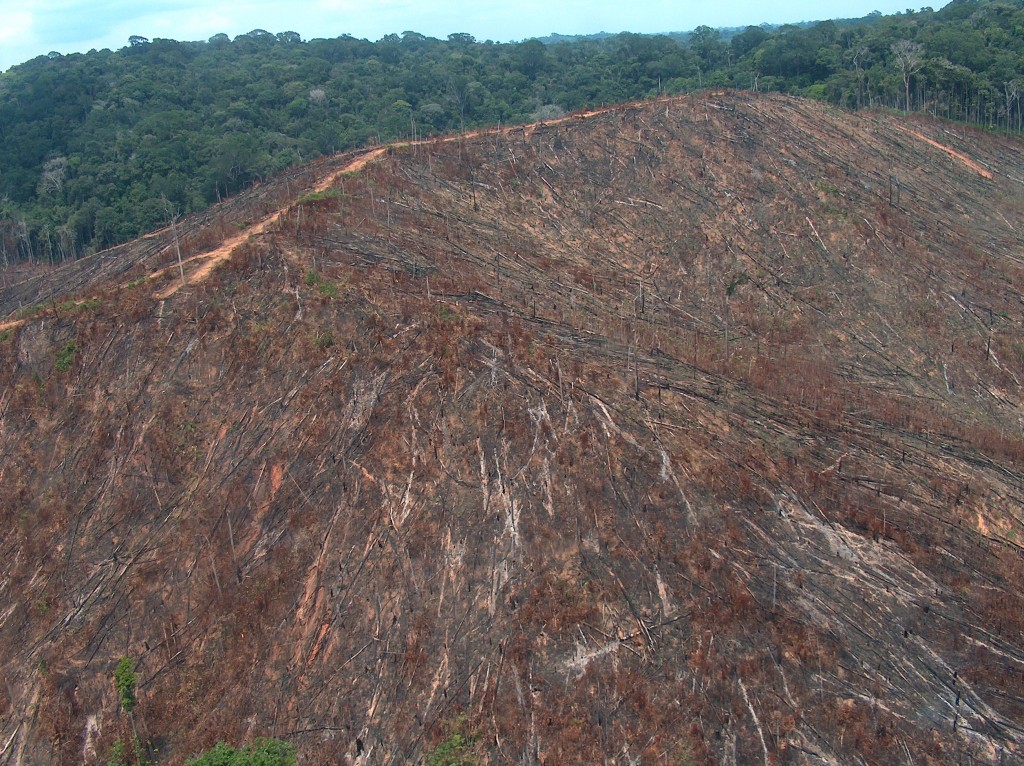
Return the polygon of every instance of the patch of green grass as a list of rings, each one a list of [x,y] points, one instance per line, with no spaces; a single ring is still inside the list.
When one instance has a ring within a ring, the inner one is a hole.
[[[34,316],[42,311],[44,307],[40,304],[32,304],[32,305],[23,307],[19,309],[16,315],[17,319],[22,319]]]
[[[474,746],[478,739],[478,735],[466,732],[467,721],[464,715],[460,715],[449,726],[450,733],[447,739],[436,747],[428,754],[425,762],[426,766],[474,766],[477,762],[476,754]]]
[[[88,310],[93,310],[100,307],[103,303],[98,299],[92,298],[81,301],[69,300],[56,305],[57,313],[75,313]]]
[[[454,733],[444,742],[432,751],[426,762],[427,766],[472,766],[477,762],[471,749],[472,743],[459,733]]]
[[[4,343],[10,340],[14,337],[14,333],[13,329],[7,329],[9,330],[0,331],[0,343]]]
[[[77,347],[73,340],[65,344],[57,353],[55,364],[55,368],[60,372],[65,372],[70,369],[74,359],[75,352]]]
[[[317,287],[318,291],[325,297],[332,298],[337,298],[339,295],[339,291],[338,287],[335,283],[327,281],[322,281]]]
[[[319,202],[334,199],[341,199],[348,196],[345,192],[340,189],[334,188],[329,188],[324,190],[308,193],[300,197],[297,201],[299,205]]]
[[[124,742],[120,739],[112,745],[107,762],[107,766],[128,766],[128,762],[126,752],[126,748]]]
[[[51,307],[59,314],[72,314],[87,310],[93,310],[100,307],[103,303],[99,299],[93,298],[79,301],[72,299],[53,304],[48,304],[38,303],[23,307],[17,312],[16,317],[20,319],[30,318],[41,314]]]
[[[335,345],[335,339],[333,333],[328,330],[321,332],[317,332],[314,338],[314,342],[317,348],[324,349],[329,348]]]
[[[137,735],[133,735],[130,742],[132,753],[131,757],[124,737],[119,738],[110,748],[106,766],[148,766],[150,762],[143,749],[141,741]]]
[[[437,314],[441,321],[447,323],[451,323],[459,321],[462,318],[460,314],[446,304],[440,303],[437,308]]]
[[[240,750],[221,742],[202,755],[188,761],[188,766],[293,766],[296,762],[296,750],[293,745],[274,739],[258,739],[251,745]]]
[[[337,298],[339,295],[339,288],[335,283],[322,277],[314,272],[310,271],[305,278],[305,284],[309,287],[315,287],[322,296],[330,298]]]
[[[839,197],[843,194],[840,189],[824,181],[815,181],[814,186],[821,191],[831,196]]]

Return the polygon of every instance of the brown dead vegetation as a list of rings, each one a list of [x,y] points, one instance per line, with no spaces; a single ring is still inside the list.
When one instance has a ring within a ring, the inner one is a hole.
[[[397,763],[422,759],[458,726],[473,736],[478,763],[1008,763],[1021,756],[1021,494],[1021,263],[1015,254],[1024,154],[1017,143],[980,134],[954,151],[996,171],[989,179],[917,138],[894,115],[845,115],[793,98],[720,94],[615,108],[580,120],[416,145],[330,160],[265,185],[177,229],[183,257],[199,267],[214,246],[232,243],[220,267],[182,286],[168,232],[0,292],[3,311],[39,304],[0,344],[0,497],[5,593],[18,594],[0,616],[4,756],[12,762],[101,762],[123,729],[110,677],[120,655],[137,658],[141,675],[136,721],[165,763],[179,763],[218,740],[273,735],[295,742],[305,763]],[[88,310],[61,310],[59,295],[99,296]],[[167,276],[125,286],[162,268]],[[921,136],[940,126],[913,122]]]

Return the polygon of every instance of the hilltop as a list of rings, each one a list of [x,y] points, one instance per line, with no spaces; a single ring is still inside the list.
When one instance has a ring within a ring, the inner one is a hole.
[[[719,92],[633,104],[523,127],[349,152],[305,165],[154,234],[0,290],[0,542],[4,554],[0,624],[0,750],[8,763],[102,762],[135,732],[157,763],[179,763],[217,742],[273,736],[296,745],[302,763],[408,763],[446,752],[471,763],[1016,763],[1024,743],[1021,379],[1024,369],[1021,233],[1024,144],[928,117],[838,110],[796,97]],[[122,656],[138,663],[138,702],[131,721],[119,713],[113,673]]]
[[[685,35],[618,34],[599,39],[501,44],[455,33],[440,41],[412,31],[371,42],[348,36],[303,41],[295,32],[271,33],[260,28],[231,39],[222,34],[195,43],[133,36],[121,50],[39,57],[0,74],[0,263],[68,261],[128,241],[316,158],[377,143],[457,133],[470,128],[527,123],[581,109],[712,88],[750,89],[811,97],[839,107],[914,110],[1018,135],[1023,127],[1020,92],[1024,77],[1024,1],[957,0],[940,9],[800,25],[723,30],[700,27]]]

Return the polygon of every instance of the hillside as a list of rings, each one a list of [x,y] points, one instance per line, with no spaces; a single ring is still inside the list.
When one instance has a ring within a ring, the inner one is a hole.
[[[451,752],[465,763],[1019,764],[1024,743],[1024,486],[1022,426],[1024,144],[929,118],[835,111],[819,103],[765,94],[708,93],[606,109],[544,124],[341,154],[295,170],[149,236],[0,290],[0,594],[0,762],[15,764],[101,762],[134,731],[157,763],[178,764],[215,743],[273,736],[296,745],[301,763],[404,764]],[[130,720],[119,712],[113,672],[123,655],[138,662],[138,704]]]

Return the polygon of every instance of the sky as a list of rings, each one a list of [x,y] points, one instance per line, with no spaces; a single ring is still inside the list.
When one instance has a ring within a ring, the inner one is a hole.
[[[106,48],[115,50],[127,45],[129,36],[196,41],[224,32],[232,37],[260,28],[270,32],[295,31],[304,39],[336,37],[345,34],[377,41],[386,34],[413,31],[441,39],[454,32],[469,33],[479,40],[514,41],[556,33],[567,34],[688,31],[700,25],[726,27],[859,17],[876,10],[886,14],[907,9],[906,0],[777,0],[770,4],[749,0],[641,0],[635,3],[618,0],[339,0],[132,0],[0,0],[0,71],[53,51],[64,54]]]

